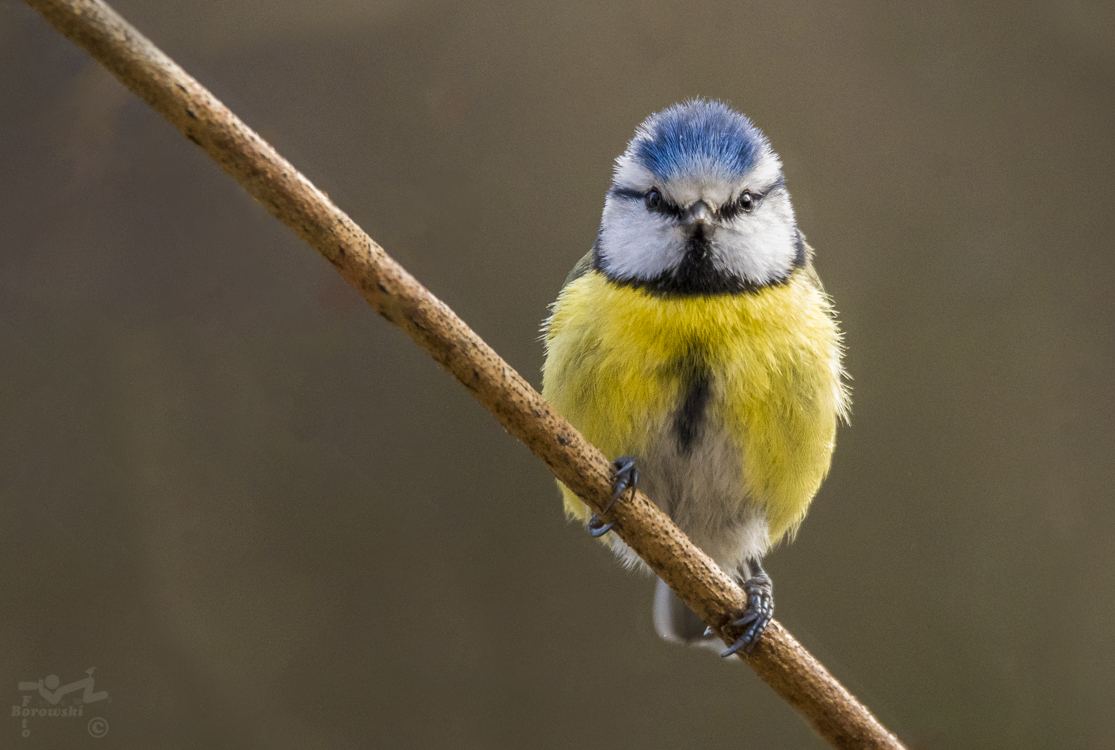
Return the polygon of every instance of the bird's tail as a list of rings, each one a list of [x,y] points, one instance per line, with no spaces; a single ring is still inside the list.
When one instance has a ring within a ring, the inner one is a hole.
[[[663,580],[657,579],[653,610],[653,619],[656,632],[666,641],[683,645],[704,646],[719,648],[721,643],[714,635],[706,635],[706,625],[672,590]]]

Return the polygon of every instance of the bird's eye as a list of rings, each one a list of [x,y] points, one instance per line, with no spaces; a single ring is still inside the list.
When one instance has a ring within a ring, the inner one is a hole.
[[[745,191],[738,197],[737,202],[740,210],[749,213],[754,209],[758,202],[757,197],[749,191]]]
[[[645,198],[646,207],[650,210],[654,211],[660,209],[663,204],[663,199],[661,193],[656,189],[652,189],[646,193]]]

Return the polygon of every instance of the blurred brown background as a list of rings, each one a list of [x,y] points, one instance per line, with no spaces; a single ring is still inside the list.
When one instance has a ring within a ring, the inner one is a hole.
[[[192,0],[170,4],[119,0],[114,6],[286,155],[536,385],[542,359],[537,329],[568,270],[593,241],[613,160],[646,114],[693,95],[724,98],[755,119],[782,155],[800,220],[844,320],[855,401],[852,427],[841,430],[833,470],[796,542],[770,556],[780,619],[914,748],[1115,748],[1115,387],[1115,187],[1115,6],[1105,1],[891,4],[610,4]],[[549,473],[404,336],[369,311],[328,265],[264,212],[199,151],[21,3],[1,0],[0,38],[0,747],[153,748],[540,748],[819,747],[808,726],[746,668],[658,642],[649,619],[652,581],[623,572],[580,528],[565,524]],[[85,719],[35,718],[22,739],[17,682],[57,674],[65,685],[92,667],[109,700],[86,706]],[[83,721],[96,714],[110,722],[106,739],[91,739]]]

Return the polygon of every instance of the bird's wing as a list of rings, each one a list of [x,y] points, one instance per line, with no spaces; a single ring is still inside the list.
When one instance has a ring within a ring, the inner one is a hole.
[[[563,288],[572,282],[589,272],[593,267],[593,259],[594,251],[590,249],[590,251],[580,259],[571,271],[563,284]]]
[[[593,266],[593,257],[594,251],[590,250],[586,255],[581,258],[570,272],[562,286],[562,292],[572,283],[592,270]],[[551,306],[551,313],[544,322],[542,328],[543,340],[547,341],[558,333],[555,323],[555,314],[561,302],[561,294]]]

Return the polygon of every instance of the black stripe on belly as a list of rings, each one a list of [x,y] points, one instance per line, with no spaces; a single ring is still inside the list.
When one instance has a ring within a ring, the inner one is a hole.
[[[701,434],[711,389],[711,374],[702,356],[694,353],[687,356],[678,363],[682,376],[682,392],[684,396],[682,403],[674,418],[674,430],[678,443],[679,451],[684,454],[689,453]]]

